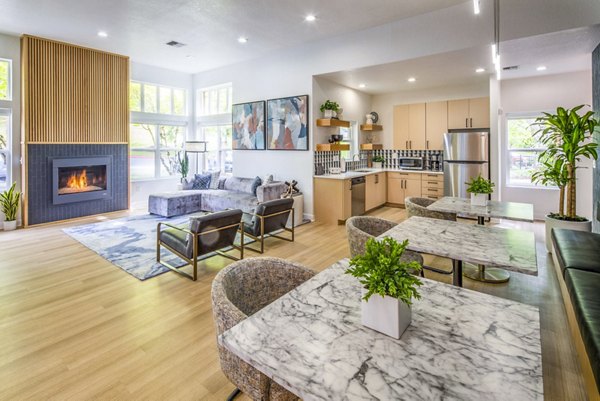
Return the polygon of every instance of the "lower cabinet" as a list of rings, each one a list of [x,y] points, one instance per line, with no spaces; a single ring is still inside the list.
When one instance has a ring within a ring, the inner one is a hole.
[[[340,180],[336,179],[314,178],[314,212],[316,221],[334,224],[338,224],[343,222],[351,216],[351,205],[352,199],[351,180]]]
[[[376,174],[366,175],[365,200],[365,210],[370,210],[383,205],[387,202],[387,190],[386,173],[380,173]]]
[[[444,196],[444,190],[443,175],[439,174],[422,174],[422,196],[433,199],[438,199]]]
[[[405,204],[404,198],[409,197],[420,197],[422,192],[421,190],[422,186],[421,173],[388,172],[387,175],[387,182],[388,186],[387,191],[388,195],[387,198],[387,202],[392,204],[403,205]]]

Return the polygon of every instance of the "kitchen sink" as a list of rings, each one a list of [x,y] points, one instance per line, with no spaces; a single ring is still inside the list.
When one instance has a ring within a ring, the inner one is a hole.
[[[371,172],[374,170],[368,169],[356,169],[358,170],[354,170],[354,172]]]

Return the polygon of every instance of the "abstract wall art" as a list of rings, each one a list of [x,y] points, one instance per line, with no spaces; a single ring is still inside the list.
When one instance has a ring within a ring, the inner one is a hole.
[[[265,150],[265,101],[258,101],[240,104],[236,104],[232,106],[232,148],[235,150]]]
[[[297,96],[267,100],[267,149],[272,150],[308,150],[309,143],[308,139],[309,135],[308,126],[308,95]]]

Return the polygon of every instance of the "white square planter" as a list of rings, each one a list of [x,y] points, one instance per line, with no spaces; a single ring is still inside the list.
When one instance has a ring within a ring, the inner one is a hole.
[[[399,339],[403,333],[408,327],[412,320],[411,308],[403,302],[393,297],[384,297],[374,294],[369,298],[368,303],[361,299],[361,323],[365,326],[394,338]],[[361,295],[364,296],[367,292],[364,288]]]
[[[475,206],[485,206],[487,205],[488,195],[486,194],[479,194],[471,193],[471,204]]]

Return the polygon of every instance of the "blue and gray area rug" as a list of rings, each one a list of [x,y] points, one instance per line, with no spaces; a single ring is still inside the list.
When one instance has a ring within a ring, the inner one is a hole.
[[[140,280],[145,280],[170,270],[156,262],[156,231],[158,222],[167,222],[174,225],[186,225],[191,215],[180,216],[172,218],[166,218],[154,215],[140,215],[62,229],[64,232],[112,263]],[[160,258],[174,265],[179,265],[185,262],[163,248]]]

